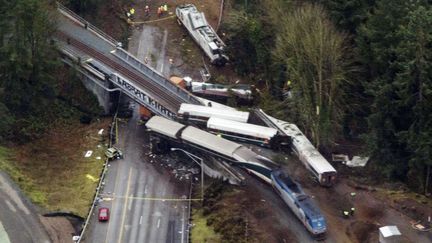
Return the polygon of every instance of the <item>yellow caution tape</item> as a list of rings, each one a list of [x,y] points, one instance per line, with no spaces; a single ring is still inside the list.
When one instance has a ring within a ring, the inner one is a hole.
[[[138,24],[144,24],[156,22],[162,21],[172,18],[176,17],[175,15],[171,15],[173,16],[169,16],[161,19],[152,20],[148,21],[140,21],[136,22],[128,21],[128,23],[133,25]]]

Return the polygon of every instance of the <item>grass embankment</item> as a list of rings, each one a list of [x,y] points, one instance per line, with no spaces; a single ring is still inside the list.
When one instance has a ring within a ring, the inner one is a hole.
[[[203,242],[212,243],[217,243],[222,242],[221,237],[221,236],[214,231],[213,227],[208,226],[207,223],[207,218],[203,216],[202,211],[203,210],[193,210],[192,213],[192,217],[193,223],[194,225],[192,229],[191,242],[194,243],[205,243]]]
[[[98,122],[94,122],[90,125],[84,125],[77,122],[55,124],[52,129],[41,138],[25,145],[18,146],[11,148],[0,148],[0,169],[6,171],[32,201],[37,204],[50,211],[62,210],[66,211],[70,211],[81,216],[85,216],[91,203],[104,161],[103,151],[105,146],[97,132],[104,127],[104,135],[108,131],[107,127],[111,119],[108,118]],[[87,158],[83,157],[88,150],[92,150],[93,154]]]

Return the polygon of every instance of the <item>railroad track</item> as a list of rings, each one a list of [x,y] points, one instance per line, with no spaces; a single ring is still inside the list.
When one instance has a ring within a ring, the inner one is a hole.
[[[143,78],[141,73],[138,73],[138,71],[129,69],[125,67],[119,63],[111,59],[104,54],[88,46],[80,41],[61,31],[56,32],[56,37],[74,47],[104,64],[121,74],[121,75],[138,84],[146,91],[149,92],[149,95],[156,100],[163,106],[174,113],[178,113],[177,112],[182,102],[184,103],[181,98],[177,97],[158,84]]]

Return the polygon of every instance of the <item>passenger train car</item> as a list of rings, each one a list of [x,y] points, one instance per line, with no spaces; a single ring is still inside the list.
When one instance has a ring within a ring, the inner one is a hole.
[[[191,126],[184,125],[158,116],[153,116],[146,124],[147,129],[151,132],[151,149],[155,152],[168,152],[171,146],[187,146],[215,155],[228,161],[232,164],[240,167],[253,174],[274,187],[287,205],[301,221],[309,232],[316,237],[323,237],[326,231],[326,225],[324,217],[322,216],[318,207],[312,202],[311,198],[304,193],[299,185],[293,181],[273,162],[265,157],[261,156],[244,146],[233,142]]]
[[[223,66],[229,59],[224,53],[225,44],[219,37],[211,26],[207,22],[204,13],[198,11],[194,5],[190,4],[184,4],[186,5],[181,5],[176,8],[176,14],[178,19],[185,27],[196,42],[210,59],[212,64]]]
[[[280,170],[275,170],[277,171],[272,171],[271,176],[272,185],[279,194],[284,201],[291,209],[297,217],[312,234],[317,238],[324,238],[327,228],[325,219],[318,208],[309,196],[305,194],[299,184],[291,179],[287,174]]]
[[[312,174],[318,179],[319,183],[323,186],[332,186],[336,181],[337,176],[337,172],[334,168],[320,153],[312,144],[309,140],[301,131],[295,124],[289,123],[272,117],[267,115],[268,118],[287,135],[292,138],[292,149],[299,159]]]
[[[239,122],[215,117],[210,117],[207,122],[207,130],[215,134],[220,134],[224,137],[228,139],[255,144],[261,146],[277,149],[282,147],[286,147],[290,145],[290,137],[280,135],[277,129],[246,123]]]
[[[210,117],[215,117],[225,119],[246,123],[249,118],[249,112],[244,112],[235,110],[231,110],[222,108],[211,107],[199,105],[195,105],[183,103],[178,111],[177,117],[181,120],[186,120],[189,122],[201,123],[201,125],[205,125]]]
[[[276,164],[262,156],[261,156],[244,146],[225,139],[204,131],[192,126],[188,126],[157,116],[153,116],[146,124],[147,129],[149,129],[152,134],[150,144],[152,150],[157,153],[161,153],[168,152],[171,146],[181,146],[185,145],[212,154],[228,161],[236,165],[244,168],[253,174],[267,182],[270,183],[270,178],[271,166],[276,168]]]

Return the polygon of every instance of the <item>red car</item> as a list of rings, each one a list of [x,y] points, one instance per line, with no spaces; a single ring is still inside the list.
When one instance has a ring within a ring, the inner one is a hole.
[[[109,209],[104,207],[100,208],[99,207],[98,216],[99,221],[108,221],[109,219]]]

